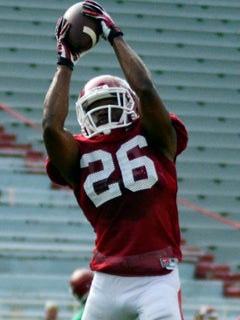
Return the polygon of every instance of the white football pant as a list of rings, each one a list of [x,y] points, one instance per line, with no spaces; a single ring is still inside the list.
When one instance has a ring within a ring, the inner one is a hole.
[[[82,320],[183,320],[181,308],[181,298],[180,283],[178,270],[177,268],[169,274],[161,276],[156,276],[126,277],[111,275],[99,272],[96,272],[92,284],[83,315]]]

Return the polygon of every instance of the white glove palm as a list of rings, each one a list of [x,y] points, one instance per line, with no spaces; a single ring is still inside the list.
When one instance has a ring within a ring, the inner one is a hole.
[[[74,66],[80,58],[80,53],[76,52],[72,52],[69,47],[65,38],[68,31],[70,27],[70,23],[66,22],[68,21],[62,17],[60,17],[57,23],[56,27],[56,31],[55,33],[57,41],[57,45],[58,59],[57,64],[61,65],[65,65],[69,67],[72,71],[74,67]]]
[[[110,16],[97,2],[88,0],[84,2],[83,7],[83,14],[84,14],[93,18],[101,21],[102,30],[103,34],[102,35],[105,40],[108,40],[113,46],[113,41],[115,37],[122,36],[124,36],[123,35],[122,31],[118,28]]]

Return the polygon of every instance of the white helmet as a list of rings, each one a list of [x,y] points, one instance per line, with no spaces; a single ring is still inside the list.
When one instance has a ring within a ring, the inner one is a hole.
[[[94,78],[87,82],[80,94],[80,95],[76,103],[77,118],[81,128],[82,134],[89,138],[100,133],[109,134],[112,129],[129,126],[133,121],[139,117],[138,112],[138,100],[136,95],[125,80],[115,76],[107,75],[103,75]],[[93,121],[93,113],[100,110],[105,110],[108,117],[108,122],[102,125],[98,125]],[[88,110],[89,106],[95,102],[103,99],[107,99],[110,98],[116,99],[116,104],[112,104],[102,105],[92,109]],[[117,121],[113,119],[112,112],[115,109],[121,110],[121,116]]]

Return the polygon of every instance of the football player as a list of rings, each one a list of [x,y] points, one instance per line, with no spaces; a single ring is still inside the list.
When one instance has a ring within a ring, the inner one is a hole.
[[[83,3],[83,12],[101,24],[103,38],[110,43],[125,78],[108,75],[98,76],[88,81],[82,90],[76,104],[77,117],[81,128],[81,134],[73,134],[63,128],[68,113],[69,91],[73,69],[81,55],[71,52],[64,38],[65,32],[69,26],[68,22],[57,24],[58,56],[57,69],[45,98],[43,117],[43,137],[48,154],[47,171],[50,178],[56,183],[70,186],[80,207],[96,233],[95,247],[90,266],[94,273],[94,277],[83,315],[83,320],[155,320],[159,319],[172,320],[182,320],[181,301],[181,292],[178,265],[182,258],[180,243],[180,231],[177,204],[177,189],[176,158],[187,146],[188,135],[185,127],[178,117],[167,110],[155,86],[148,68],[134,50],[129,46],[120,30],[106,11],[96,2],[88,0]]]
[[[91,286],[91,285],[93,278],[94,273],[91,270],[78,268],[80,269],[78,269],[74,270],[70,277],[70,281],[69,282],[72,293],[80,303],[80,307],[77,313],[73,316],[72,320],[82,320],[82,317],[86,302]]]

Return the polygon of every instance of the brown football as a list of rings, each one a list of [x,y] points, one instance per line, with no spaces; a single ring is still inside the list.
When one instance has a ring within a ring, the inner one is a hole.
[[[75,52],[83,52],[87,51],[93,47],[98,42],[101,31],[101,27],[100,22],[96,19],[83,15],[82,8],[83,2],[79,2],[68,8],[64,14],[64,18],[71,24],[70,28],[66,35],[66,39],[68,43],[71,50]]]

